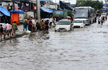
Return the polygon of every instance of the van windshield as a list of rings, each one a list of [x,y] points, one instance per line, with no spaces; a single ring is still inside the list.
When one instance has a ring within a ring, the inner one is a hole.
[[[70,25],[71,23],[71,21],[60,21],[56,24],[59,25]]]
[[[87,18],[88,16],[88,9],[82,8],[76,8],[75,11],[74,17],[77,18]]]

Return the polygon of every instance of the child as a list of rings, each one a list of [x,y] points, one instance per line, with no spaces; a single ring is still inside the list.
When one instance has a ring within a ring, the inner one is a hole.
[[[23,31],[26,30],[27,32],[27,21],[25,21],[23,25]]]

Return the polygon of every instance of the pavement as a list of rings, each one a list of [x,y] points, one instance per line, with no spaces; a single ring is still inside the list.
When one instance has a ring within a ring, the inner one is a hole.
[[[107,21],[102,25],[100,25],[96,23],[90,25],[85,27],[86,28],[75,28],[74,31],[66,32],[54,32],[54,28],[50,29],[48,34],[40,31],[41,32],[36,32],[32,33],[29,35],[25,35],[21,37],[17,38],[16,38],[2,42],[0,42],[0,70],[108,70],[108,31],[108,21]],[[23,31],[22,30],[22,26],[19,26],[19,30]]]

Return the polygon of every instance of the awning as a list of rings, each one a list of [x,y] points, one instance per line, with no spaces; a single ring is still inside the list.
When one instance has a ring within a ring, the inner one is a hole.
[[[108,5],[108,3],[104,3],[103,5]]]
[[[0,8],[0,12],[4,14],[6,16],[10,16],[10,12],[8,12],[5,8],[1,6]]]
[[[53,13],[53,10],[45,8],[46,7],[41,7],[41,10],[48,13]]]
[[[12,10],[14,11],[10,11],[10,13],[16,13],[23,14],[25,12],[21,10]]]

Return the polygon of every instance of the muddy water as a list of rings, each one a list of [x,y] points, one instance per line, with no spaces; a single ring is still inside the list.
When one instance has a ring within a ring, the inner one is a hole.
[[[50,29],[49,34],[45,34],[42,32],[33,33],[30,35],[26,35],[20,38],[10,40],[6,41],[0,43],[0,70],[107,70],[108,68],[108,29],[108,24],[106,23],[102,26],[95,24],[93,24],[84,28],[75,28],[75,30],[70,32],[54,32],[54,29]]]

